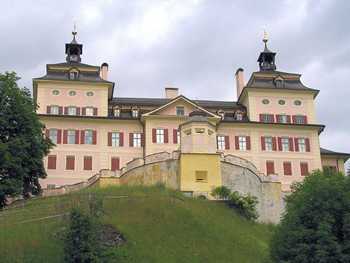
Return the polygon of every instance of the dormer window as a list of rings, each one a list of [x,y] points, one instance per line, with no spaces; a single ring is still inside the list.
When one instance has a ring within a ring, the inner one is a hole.
[[[244,112],[240,109],[239,109],[235,111],[234,116],[235,117],[237,121],[242,121],[243,119],[243,114]]]
[[[118,108],[114,109],[114,116],[116,117],[120,117],[120,109],[116,109]]]
[[[221,115],[221,120],[224,120],[225,116],[225,110],[221,108],[217,111],[217,113],[220,117]]]
[[[69,79],[72,80],[77,80],[78,78],[78,73],[79,71],[75,68],[71,68],[73,69],[69,70]]]
[[[280,76],[279,76],[275,78],[274,81],[274,82],[276,86],[276,88],[283,88],[284,83],[284,79]]]
[[[139,107],[137,106],[133,106],[131,109],[132,117],[134,118],[138,118],[139,116]]]
[[[121,115],[121,111],[122,109],[120,105],[115,105],[114,107],[113,105],[112,112],[113,116],[118,117],[122,116]]]

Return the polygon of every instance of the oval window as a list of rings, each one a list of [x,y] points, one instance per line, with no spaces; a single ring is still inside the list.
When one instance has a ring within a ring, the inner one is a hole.
[[[282,100],[282,99],[278,101],[278,104],[281,105],[285,105],[286,104],[285,100]]]
[[[267,99],[263,99],[262,102],[262,104],[267,105],[271,102]]]
[[[90,91],[86,93],[86,96],[90,97],[94,96],[94,93]]]
[[[295,100],[294,103],[296,106],[299,106],[303,103],[299,100]]]
[[[52,94],[56,96],[60,94],[61,93],[57,90],[53,90],[52,93]]]
[[[69,96],[76,96],[77,95],[76,91],[69,91]]]

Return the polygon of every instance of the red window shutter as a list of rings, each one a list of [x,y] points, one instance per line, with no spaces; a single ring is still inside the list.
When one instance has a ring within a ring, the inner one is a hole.
[[[272,113],[270,116],[271,122],[275,122],[274,119],[274,115]]]
[[[303,116],[303,123],[307,124],[307,116]]]
[[[261,137],[261,144],[262,150],[265,150],[265,137]]]
[[[177,130],[175,129],[173,129],[173,143],[176,144],[178,143],[177,138]]]
[[[79,144],[79,130],[76,130],[75,133],[75,144]]]
[[[164,143],[168,143],[168,129],[164,129]]]
[[[129,133],[129,146],[132,147],[133,147],[133,133]]]
[[[299,149],[298,138],[294,138],[295,150],[295,151],[299,151]]]
[[[141,135],[141,147],[144,147],[145,145],[145,135],[143,132]]]
[[[119,139],[119,146],[124,146],[124,133],[120,132],[119,135],[120,136]]]
[[[81,130],[81,144],[85,144],[85,130]]]
[[[263,114],[259,114],[260,123],[261,122],[263,122]]]
[[[306,163],[300,163],[301,176],[302,175],[303,176],[307,175],[308,171],[308,164]]]
[[[306,151],[309,152],[310,152],[310,142],[309,138],[307,138],[305,139],[306,147]]]
[[[47,106],[47,114],[51,114],[51,106]]]
[[[293,138],[289,138],[289,145],[290,151],[294,151],[293,144]]]
[[[90,156],[85,156],[84,159],[84,170],[92,170],[92,157]]]
[[[280,116],[278,115],[276,115],[276,122],[278,122],[279,124],[280,120]]]
[[[108,146],[112,146],[112,133],[110,132],[108,132]]]
[[[275,173],[274,168],[274,162],[270,161],[267,161],[266,164],[266,171],[267,175],[272,174],[274,174]]]
[[[63,113],[63,107],[61,105],[59,108],[59,115],[62,115]]]
[[[152,142],[155,143],[156,143],[156,129],[152,129]]]
[[[237,136],[235,136],[235,149],[238,150],[239,150],[239,137]]]
[[[48,139],[50,136],[50,130],[48,129],[46,129],[45,134],[45,135]]]
[[[281,151],[282,151],[282,140],[281,139],[283,138],[279,137],[278,138],[278,150]]]
[[[225,148],[226,150],[230,149],[229,136],[225,136]]]
[[[57,144],[61,144],[62,131],[60,128],[57,133]]]
[[[111,160],[111,170],[113,171],[121,169],[119,167],[120,165],[119,158],[112,157]]]
[[[219,148],[218,145],[218,136],[216,136],[217,148],[218,149]]]
[[[251,150],[251,145],[250,136],[247,136],[246,139],[247,146],[247,150]]]
[[[48,156],[48,169],[56,169],[56,158],[58,157],[54,156]]]
[[[93,115],[96,116],[97,116],[98,108],[94,108],[93,111]]]
[[[97,131],[95,130],[93,130],[92,144],[95,145],[97,144]]]
[[[63,144],[67,144],[67,132],[68,134],[67,130],[64,130],[63,133]]]
[[[284,175],[292,175],[291,164],[292,163],[286,162],[283,163],[284,171]]]
[[[86,114],[86,108],[84,107],[82,107],[82,115],[85,116]]]
[[[287,115],[287,123],[291,123],[291,116],[289,115]]]
[[[272,137],[273,151],[276,151],[277,149],[276,137]]]
[[[67,156],[66,159],[66,170],[74,170],[75,158],[74,156]]]
[[[77,107],[76,110],[76,115],[80,115],[80,107]]]
[[[64,114],[67,115],[68,115],[68,107],[64,107]]]
[[[296,123],[296,115],[292,115],[292,122],[295,123]]]

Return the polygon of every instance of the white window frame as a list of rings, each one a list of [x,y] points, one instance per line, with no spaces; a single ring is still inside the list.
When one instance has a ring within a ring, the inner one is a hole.
[[[92,145],[93,143],[92,144],[93,138],[93,131],[91,130],[85,130],[84,137],[84,143],[88,145]]]
[[[88,116],[93,116],[94,110],[94,108],[92,107],[86,107],[85,110],[85,115]]]
[[[112,146],[114,146],[119,147],[120,145],[120,133],[118,132],[112,132]]]
[[[306,152],[306,142],[305,138],[298,138],[298,146],[299,152]]]
[[[289,138],[287,137],[282,137],[281,140],[282,147],[282,151],[290,151]]]
[[[279,122],[282,123],[287,123],[287,115],[283,114],[281,115],[279,115]]]
[[[75,140],[76,130],[67,130],[67,144],[75,144]]]
[[[50,114],[53,114],[58,115],[59,113],[59,106],[51,106],[51,109]]]
[[[181,136],[180,138],[180,133],[181,132],[177,131],[177,143],[180,144]]]
[[[138,118],[139,114],[139,110],[137,109],[133,109],[132,112],[132,117],[134,118]]]
[[[217,142],[218,146],[218,149],[221,150],[225,150],[226,148],[226,140],[225,136],[220,135],[217,137],[218,143]]]
[[[50,136],[49,136],[51,140],[54,144],[57,144],[58,132],[58,130],[56,129],[50,129]]]
[[[271,122],[271,115],[269,114],[263,114],[263,122],[269,122],[267,123]]]
[[[272,151],[273,149],[273,144],[272,137],[266,136],[265,138],[264,136],[265,150],[268,151]]]
[[[116,108],[115,110],[114,108],[114,116],[116,117],[120,117],[120,109]]]
[[[141,147],[141,133],[133,133],[133,147]]]
[[[177,116],[184,116],[185,112],[185,110],[183,106],[177,106],[176,108],[176,112]]]
[[[243,119],[243,114],[242,113],[238,113],[236,114],[236,118],[238,121],[242,121]]]
[[[78,108],[74,107],[69,106],[68,109],[68,115],[76,115],[76,111],[77,109]]]
[[[164,143],[164,129],[156,129],[156,143]]]
[[[239,136],[239,150],[247,150],[247,143],[246,136]]]
[[[303,124],[304,122],[304,120],[303,115],[296,115],[295,118],[297,124]]]

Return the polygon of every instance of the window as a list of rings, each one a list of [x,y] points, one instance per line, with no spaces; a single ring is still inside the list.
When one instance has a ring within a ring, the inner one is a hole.
[[[295,100],[294,103],[295,106],[299,106],[303,103],[299,100]]]
[[[269,114],[263,114],[263,122],[271,122],[271,115]]]
[[[225,144],[226,144],[225,140],[225,136],[219,136],[217,137],[218,143],[218,149],[220,150],[224,150],[226,149]]]
[[[94,93],[90,91],[86,93],[87,98],[88,97],[90,97],[94,96]]]
[[[218,115],[220,115],[222,120],[224,120],[225,114],[224,112],[218,112]]]
[[[177,143],[180,143],[180,133],[181,132],[177,131]]]
[[[137,118],[139,113],[139,110],[137,109],[133,109],[132,112],[132,116],[135,118]]]
[[[92,107],[86,107],[85,111],[85,115],[88,116],[93,116],[94,114],[94,108]]]
[[[236,118],[238,121],[242,121],[243,117],[243,114],[242,113],[238,113],[236,114]]]
[[[61,93],[57,90],[53,90],[52,93],[52,94],[56,96],[60,94]]]
[[[84,139],[84,143],[90,145],[94,144],[93,143],[93,131],[87,131],[89,130],[85,131]]]
[[[196,179],[196,181],[203,182],[207,182],[208,180],[207,171],[195,171]]]
[[[76,91],[69,91],[68,95],[69,93],[69,96],[76,96],[77,95]]]
[[[49,113],[57,115],[59,114],[59,106],[51,106],[51,112]]]
[[[184,114],[184,107],[180,106],[176,107],[176,112],[178,116],[183,116]]]
[[[284,175],[292,175],[292,170],[291,163],[289,162],[283,162]]]
[[[239,136],[239,150],[247,150],[247,143],[246,136]]]
[[[58,130],[56,129],[50,129],[49,135],[50,133],[49,137],[54,144],[57,144],[58,139],[57,141],[58,135]]]
[[[56,169],[56,166],[57,156],[49,155],[48,158],[48,167],[46,168],[51,169]]]
[[[75,156],[67,156],[66,159],[66,170],[74,170],[75,168]]]
[[[67,144],[74,144],[76,143],[75,134],[76,136],[76,131],[74,130],[68,130],[67,133]]]
[[[265,149],[267,151],[271,151],[273,150],[273,146],[272,137],[264,137]]]
[[[308,163],[305,163],[301,162],[300,165],[301,176],[304,176],[308,174]]]
[[[295,118],[295,123],[301,124],[304,123],[303,116],[299,115],[296,115]]]
[[[275,84],[277,88],[282,88],[283,86],[283,81],[281,80],[277,80],[276,79]]]
[[[119,170],[120,168],[120,161],[118,157],[112,157],[111,160],[111,169],[112,171]]]
[[[282,137],[281,139],[282,151],[290,151],[289,142],[289,138]]]
[[[77,108],[75,107],[68,107],[68,115],[76,115],[77,111]]]
[[[46,189],[52,189],[56,188],[56,185],[54,184],[47,184],[46,187]]]
[[[84,156],[84,170],[92,170],[92,157],[90,156]]]
[[[120,109],[114,109],[114,116],[116,117],[120,117]]]
[[[306,152],[306,142],[304,138],[298,138],[297,140],[298,144],[298,148],[300,152]]]
[[[77,78],[77,72],[70,72],[70,80],[76,80]],[[72,96],[76,96],[74,95],[69,95]]]
[[[278,115],[279,117],[279,122],[282,123],[287,123],[287,115]]]
[[[278,100],[278,104],[282,106],[286,104],[285,100],[281,99],[282,100]]]
[[[156,129],[156,143],[164,143],[164,129]]]
[[[113,132],[111,133],[112,135],[112,141],[111,145],[112,144],[111,146],[120,146],[120,133],[118,132]]]
[[[274,166],[274,162],[272,161],[266,161],[266,173],[267,175],[271,174],[275,174]]]
[[[262,104],[267,105],[271,102],[267,99],[263,99],[262,102]]]
[[[134,133],[133,136],[133,147],[141,147],[141,133]]]

